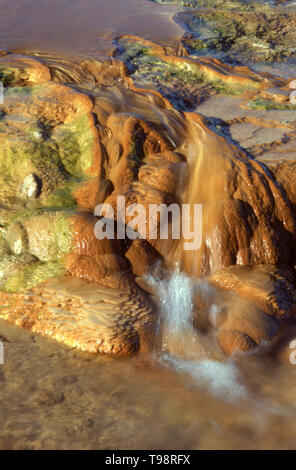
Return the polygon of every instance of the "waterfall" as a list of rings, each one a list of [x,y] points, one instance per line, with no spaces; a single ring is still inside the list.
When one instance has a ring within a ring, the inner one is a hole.
[[[160,305],[160,316],[162,321],[163,335],[163,340],[162,345],[164,350],[174,340],[182,340],[185,338],[191,337],[191,341],[195,341],[195,334],[193,328],[193,320],[192,316],[193,308],[193,303],[194,285],[192,280],[185,274],[180,272],[178,267],[167,281],[161,281],[158,287],[158,294]]]
[[[159,307],[159,317],[158,334],[161,335],[161,347],[162,351],[174,356],[190,358],[199,358],[205,354],[198,334],[195,330],[193,324],[194,296],[197,285],[195,281],[179,269],[178,264],[174,271],[168,275],[165,279],[156,279],[149,275],[148,282],[155,288],[157,300]]]
[[[160,279],[151,275],[145,278],[155,290],[159,308],[159,316],[158,333],[161,337],[161,354],[160,359],[180,373],[190,375],[196,382],[209,388],[214,395],[231,402],[239,401],[247,396],[247,391],[241,383],[237,367],[231,360],[224,362],[217,360],[217,354],[214,353],[215,360],[212,359],[214,348],[207,337],[194,329],[193,315],[194,311],[194,300],[195,294],[201,294],[209,303],[213,293],[212,288],[203,281],[195,281],[179,269],[178,264],[175,270],[164,279]],[[218,308],[214,303],[209,310],[209,315],[214,310]]]

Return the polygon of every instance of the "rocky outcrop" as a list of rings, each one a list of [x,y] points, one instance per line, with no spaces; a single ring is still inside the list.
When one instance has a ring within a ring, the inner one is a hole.
[[[216,293],[221,310],[212,322],[209,305],[196,298],[196,308],[205,311],[211,335],[226,353],[249,349],[275,336],[280,322],[295,314],[294,278],[296,221],[292,190],[283,171],[273,172],[211,129],[200,115],[178,111],[159,91],[136,88],[127,70],[123,76],[125,86],[108,86],[74,83],[76,76],[83,76],[83,65],[77,64],[71,86],[49,81],[52,70],[32,59],[28,61],[9,54],[1,58],[0,70],[22,66],[21,78],[16,71],[6,93],[0,121],[0,201],[0,251],[1,318],[86,351],[120,354],[151,347],[158,308],[141,278],[157,261],[171,269],[177,261],[192,278],[206,277]],[[126,204],[141,203],[147,210],[150,204],[203,204],[203,228],[201,249],[193,251],[184,250],[184,240],[160,239],[158,219],[151,221],[143,239],[98,240],[95,236],[95,226],[98,220],[93,214],[97,204],[107,203],[113,208],[116,222],[118,196],[124,197]],[[288,84],[283,80],[254,73],[245,67],[230,67],[216,60],[196,60],[169,56],[155,49],[161,63],[208,83],[216,93],[239,91],[249,97],[254,93],[263,93],[270,85],[283,87]],[[60,71],[55,63],[54,78],[65,77],[65,63]],[[156,230],[157,238],[151,238],[148,228]]]
[[[278,335],[280,326],[286,319],[295,317],[296,309],[295,282],[295,273],[268,265],[262,265],[252,269],[246,266],[237,265],[219,271],[209,277],[209,284],[214,287],[215,297],[213,301],[217,306],[210,317],[219,343],[224,351],[229,354],[238,351],[244,351],[262,344],[267,344]]]
[[[276,2],[265,0],[259,2],[255,0],[237,0],[233,1],[213,0],[154,0],[158,3],[174,3],[181,6],[190,7],[177,14],[175,18],[178,24],[182,26],[186,32],[184,36],[183,43],[190,53],[202,56],[209,55],[234,63],[238,61],[244,63],[249,62],[284,61],[295,56],[295,23],[296,19],[294,3],[280,0]]]

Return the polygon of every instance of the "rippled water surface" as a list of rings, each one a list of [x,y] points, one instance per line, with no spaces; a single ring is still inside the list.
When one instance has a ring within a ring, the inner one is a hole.
[[[270,359],[252,356],[223,363],[208,361],[184,361],[158,355],[152,356],[136,356],[124,359],[112,359],[101,356],[96,358],[84,357],[38,336],[34,337],[15,327],[9,327],[1,320],[0,325],[0,334],[6,337],[5,350],[5,366],[1,366],[0,375],[0,418],[2,423],[0,433],[0,448],[87,449],[236,449],[295,448],[296,416],[295,396],[296,366],[277,364]]]
[[[1,0],[0,5],[1,10],[0,27],[0,34],[1,48],[10,48],[61,52],[69,54],[88,56],[99,56],[107,53],[111,45],[112,38],[118,34],[126,34],[139,35],[148,39],[171,40],[182,36],[182,30],[173,22],[172,17],[178,9],[176,6],[161,6],[147,0],[22,0],[15,2],[8,0]]]

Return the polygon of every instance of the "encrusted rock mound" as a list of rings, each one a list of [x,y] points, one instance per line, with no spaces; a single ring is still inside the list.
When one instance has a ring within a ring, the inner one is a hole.
[[[200,115],[180,112],[157,91],[138,90],[120,65],[122,83],[114,86],[114,63],[104,68],[104,79],[109,76],[110,85],[84,82],[91,69],[76,65],[72,83],[62,84],[56,81],[65,80],[65,66],[46,66],[31,58],[8,54],[0,59],[0,74],[7,88],[0,118],[0,260],[1,318],[85,351],[121,354],[151,347],[157,316],[157,308],[152,294],[145,290],[141,277],[158,261],[170,269],[177,261],[190,276],[197,279],[206,276],[223,306],[213,321],[213,338],[226,353],[247,350],[275,337],[280,322],[295,314],[294,276],[295,256],[295,205],[289,180],[280,168],[273,173],[233,144],[210,130]],[[158,218],[135,240],[98,240],[95,236],[96,218],[93,213],[98,204],[107,203],[117,212],[118,196],[124,197],[126,204],[138,203],[148,209],[150,204],[203,204],[202,244],[199,250],[184,251],[184,240],[161,240]],[[261,90],[272,83],[286,84],[251,72],[246,68],[233,68],[214,61],[184,60],[187,75],[197,70],[203,80],[209,80],[217,92],[222,92],[222,86]],[[180,67],[182,60],[162,54],[161,61]],[[150,237],[149,227],[157,233],[156,239]]]

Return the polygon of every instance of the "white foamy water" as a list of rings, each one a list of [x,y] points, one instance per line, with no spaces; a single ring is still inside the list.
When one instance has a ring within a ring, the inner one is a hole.
[[[174,367],[177,371],[188,374],[196,380],[199,384],[207,386],[209,388],[213,395],[230,402],[236,402],[241,400],[247,398],[248,394],[247,390],[240,382],[239,371],[233,363],[229,362],[224,363],[208,360],[195,361],[187,360],[182,360],[178,358],[167,355],[165,355],[165,360]]]
[[[154,287],[159,307],[159,332],[162,336],[162,350],[177,356],[186,357],[189,353],[190,357],[199,345],[199,338],[193,326],[193,304],[195,285],[194,281],[184,273],[179,270],[177,265],[175,271],[166,279],[157,280],[151,276],[148,278],[148,282]]]
[[[212,293],[211,288],[201,281],[196,283],[177,267],[167,280],[156,280],[151,277],[147,280],[156,288],[160,313],[160,329],[162,333],[162,352],[161,359],[174,368],[178,372],[190,375],[198,384],[207,386],[214,395],[231,402],[246,398],[248,394],[244,386],[240,383],[239,372],[235,364],[228,362],[221,362],[209,360],[200,339],[198,332],[194,330],[193,321],[194,295],[196,290],[203,293],[208,299]],[[213,306],[212,310],[217,310],[218,306]]]
[[[157,291],[160,307],[160,313],[163,324],[164,332],[164,338],[163,345],[165,348],[165,341],[171,337],[176,337],[191,331],[192,336],[196,336],[193,327],[193,320],[192,318],[193,306],[194,284],[192,280],[177,268],[177,269],[167,281],[161,281],[157,287]]]

